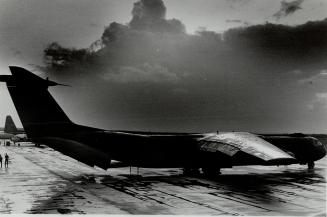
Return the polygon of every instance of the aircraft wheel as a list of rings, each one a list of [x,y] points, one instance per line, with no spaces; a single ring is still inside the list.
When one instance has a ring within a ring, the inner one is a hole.
[[[184,175],[195,176],[200,174],[199,169],[200,168],[183,168],[183,173]]]
[[[308,169],[314,169],[315,164],[312,160],[312,162],[308,162]]]
[[[221,174],[220,169],[221,168],[213,168],[207,167],[203,167],[202,170],[203,174],[207,177],[214,177],[220,174]]]

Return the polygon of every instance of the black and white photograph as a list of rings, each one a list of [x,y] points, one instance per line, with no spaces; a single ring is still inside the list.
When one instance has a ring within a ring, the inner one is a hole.
[[[0,215],[17,216],[33,214],[106,215],[235,216],[326,216],[327,122],[327,0],[0,0]]]

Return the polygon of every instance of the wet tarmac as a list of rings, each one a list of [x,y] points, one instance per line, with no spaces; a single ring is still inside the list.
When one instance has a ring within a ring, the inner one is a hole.
[[[47,147],[37,148],[32,144],[23,144],[20,146],[0,147],[0,153],[3,157],[6,152],[10,157],[9,168],[1,167],[0,172],[0,214],[20,213],[53,214],[173,214],[211,215],[258,215],[262,216],[271,215],[314,216],[326,216],[326,158],[316,162],[316,168],[312,171],[308,171],[306,166],[297,165],[274,167],[254,166],[238,167],[222,170],[222,175],[213,179],[206,179],[202,177],[193,177],[183,176],[181,169],[148,169],[140,168],[138,176],[136,168],[132,168],[132,176],[129,168],[110,169],[106,171],[89,167],[57,152]]]

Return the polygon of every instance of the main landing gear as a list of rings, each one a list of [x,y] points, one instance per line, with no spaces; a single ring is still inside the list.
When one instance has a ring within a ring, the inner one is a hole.
[[[310,170],[314,169],[315,165],[315,164],[312,160],[311,162],[308,162],[307,166],[308,164],[308,169]]]
[[[221,174],[220,169],[221,168],[213,168],[207,167],[203,167],[202,170],[203,174],[207,177],[211,178]]]
[[[198,176],[200,173],[199,168],[183,168],[183,174],[189,176]]]
[[[203,167],[201,169],[204,176],[210,178],[212,178],[216,176],[221,174],[220,169],[220,168]],[[200,171],[199,168],[183,168],[183,174],[189,176],[198,176],[200,175]]]

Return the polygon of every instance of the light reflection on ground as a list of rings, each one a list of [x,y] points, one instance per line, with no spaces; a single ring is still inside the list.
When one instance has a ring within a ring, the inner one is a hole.
[[[326,158],[317,162],[315,171],[307,171],[306,166],[297,165],[274,167],[255,166],[239,167],[222,170],[223,174],[217,178],[210,180],[199,177],[184,177],[179,169],[140,169],[140,175],[129,175],[129,168],[111,169],[107,172],[86,166],[49,148],[36,148],[31,144],[26,144],[19,147],[14,146],[8,147],[0,146],[0,154],[8,153],[11,159],[8,169],[0,168],[0,213],[48,213],[97,214],[168,214],[243,215],[317,215],[326,216]],[[135,167],[132,174],[136,174]]]

